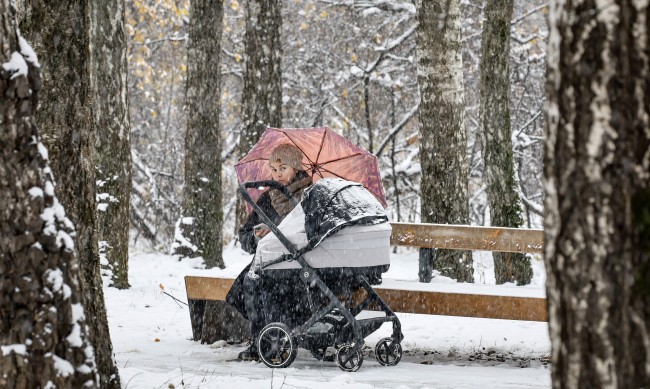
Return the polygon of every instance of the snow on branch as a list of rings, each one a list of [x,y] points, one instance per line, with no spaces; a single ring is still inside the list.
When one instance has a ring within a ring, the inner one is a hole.
[[[378,157],[380,156],[390,140],[406,125],[417,112],[420,104],[416,104],[402,119],[399,123],[398,123],[392,128],[387,136],[383,139],[378,148],[376,155]]]
[[[393,0],[371,0],[365,1],[343,0],[336,1],[334,0],[319,0],[319,2],[333,6],[346,6],[362,10],[363,15],[366,16],[382,11],[397,12],[407,12],[412,14],[416,14],[416,8],[414,4]]]
[[[534,8],[512,20],[511,21],[511,25],[514,25],[520,22],[530,16],[534,14],[547,8],[548,8],[548,3],[544,3],[544,4],[538,6]]]
[[[414,34],[418,26],[418,23],[414,23],[413,25],[400,36],[390,41],[384,46],[382,46],[375,48],[375,51],[382,52],[387,52],[392,50],[403,43],[407,39]]]
[[[539,215],[539,216],[543,216],[544,210],[542,205],[535,202],[527,198],[520,189],[519,187],[517,190],[520,197],[522,201],[527,208],[529,210],[533,213]]]

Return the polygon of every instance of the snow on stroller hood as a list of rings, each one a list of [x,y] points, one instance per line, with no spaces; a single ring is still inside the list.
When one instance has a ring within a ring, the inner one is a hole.
[[[304,193],[302,200],[285,218],[277,228],[299,249],[310,244],[310,249],[303,256],[310,266],[317,268],[334,267],[369,267],[389,264],[391,227],[382,206],[375,197],[359,184],[339,179],[322,179]],[[284,254],[289,252],[275,235],[269,234],[258,242],[254,265],[250,268],[253,272]],[[281,269],[300,268],[299,263],[285,261],[268,267],[268,269]]]
[[[315,247],[325,238],[348,226],[355,225],[369,225],[387,222],[388,218],[380,202],[367,190],[361,184],[336,178],[325,178],[320,180],[304,192],[302,199],[302,206],[305,211],[305,229],[310,245]]]

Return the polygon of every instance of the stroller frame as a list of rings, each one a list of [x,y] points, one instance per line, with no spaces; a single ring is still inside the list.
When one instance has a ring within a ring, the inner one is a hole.
[[[358,370],[363,361],[364,337],[378,329],[383,323],[391,322],[393,328],[392,337],[381,339],[375,347],[375,356],[380,364],[388,366],[396,365],[400,361],[402,354],[401,342],[403,338],[400,321],[395,314],[374,290],[363,274],[355,274],[356,280],[363,287],[367,294],[364,300],[352,308],[347,308],[318,275],[318,270],[311,267],[302,256],[312,250],[311,243],[299,249],[284,235],[252,198],[246,189],[251,188],[270,187],[278,190],[288,197],[294,207],[299,203],[285,186],[273,180],[244,182],[238,189],[241,196],[254,210],[289,252],[263,266],[263,268],[285,261],[296,261],[301,265],[300,278],[309,289],[317,287],[329,300],[328,304],[314,313],[303,325],[290,330],[284,323],[270,323],[264,327],[256,341],[261,361],[271,368],[288,367],[296,357],[298,345],[310,349],[317,359],[325,359],[327,344],[322,351],[322,355],[318,355],[309,341],[310,336],[307,332],[314,324],[323,321],[327,316],[330,322],[332,315],[341,316],[352,329],[345,340],[334,338],[333,345],[337,350],[335,360],[342,370],[351,372]],[[356,319],[356,315],[372,305],[384,312],[385,316],[365,319]]]

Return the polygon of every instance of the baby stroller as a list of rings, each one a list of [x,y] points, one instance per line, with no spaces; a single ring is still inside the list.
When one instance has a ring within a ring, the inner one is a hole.
[[[391,228],[382,206],[361,184],[339,179],[323,178],[303,193],[302,203],[298,204],[286,187],[274,181],[244,182],[239,189],[241,195],[253,208],[273,233],[260,240],[251,270],[255,274],[282,269],[297,269],[306,288],[310,303],[311,317],[302,324],[291,328],[284,323],[275,322],[267,325],[260,331],[256,344],[261,362],[272,368],[289,367],[296,358],[298,347],[309,350],[319,360],[332,359],[327,354],[329,348],[336,349],[333,359],[342,370],[349,372],[357,371],[362,366],[364,338],[378,329],[383,323],[392,322],[392,337],[381,339],[375,347],[375,356],[380,365],[395,366],[402,357],[401,343],[403,336],[399,319],[372,288],[371,283],[381,282],[381,275],[389,266]],[[280,190],[296,206],[279,225],[275,225],[250,196],[246,188],[270,187]],[[386,316],[362,319],[357,317],[362,310],[372,307],[382,311]]]

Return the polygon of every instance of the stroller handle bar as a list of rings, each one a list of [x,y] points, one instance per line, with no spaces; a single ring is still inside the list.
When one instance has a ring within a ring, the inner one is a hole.
[[[294,208],[298,203],[298,201],[288,189],[287,187],[280,183],[276,181],[272,180],[264,180],[260,181],[255,181],[245,182],[240,185],[241,189],[255,188],[264,187],[270,187],[278,190],[288,198]],[[252,197],[250,202],[245,198],[247,202],[251,203]]]
[[[276,224],[270,219],[253,199],[246,189],[248,188],[269,187],[277,189],[290,199],[290,201],[294,207],[298,204],[297,200],[288,189],[287,187],[276,181],[270,180],[266,180],[262,181],[243,182],[239,188],[239,192],[243,199],[253,208],[260,218],[270,229],[289,251],[293,258],[297,257],[299,251],[292,242],[289,241],[279,230]]]

